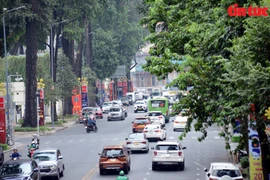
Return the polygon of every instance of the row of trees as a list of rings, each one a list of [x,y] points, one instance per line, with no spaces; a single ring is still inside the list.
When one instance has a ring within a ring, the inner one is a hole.
[[[47,97],[54,100],[58,98],[54,92],[78,84],[74,79],[85,77],[89,80],[91,95],[95,92],[95,83],[97,78],[101,80],[108,78],[113,74],[118,65],[125,65],[129,68],[132,63],[133,56],[143,42],[143,29],[138,23],[140,16],[137,10],[137,5],[139,1],[114,0],[110,1],[102,0],[32,0],[3,0],[0,5],[0,9],[7,8],[8,10],[16,7],[25,6],[25,8],[5,14],[6,23],[7,45],[9,53],[15,55],[26,46],[26,61],[25,72],[21,72],[25,74],[26,94],[26,99],[25,120],[23,126],[36,126],[36,104],[35,97],[37,77],[41,77],[45,79],[47,91],[45,91]],[[37,55],[38,51],[46,48],[49,47],[53,55],[53,65],[49,64],[53,69],[53,78],[50,82],[52,71],[46,74],[37,74]],[[71,114],[72,110],[71,101],[71,94],[64,93],[65,105],[64,114]],[[68,65],[64,68],[65,62],[65,57],[62,57],[63,61],[60,68],[58,62],[59,48],[62,48],[64,56],[66,56],[72,71],[64,73],[70,69]],[[3,58],[4,53],[3,48],[3,31],[0,31],[0,54]],[[95,103],[95,96],[90,97],[91,106]],[[47,42],[49,35],[52,42]],[[50,47],[50,44],[55,44],[55,47]],[[53,110],[56,112],[56,105]],[[10,72],[10,74],[18,72]],[[2,11],[2,14],[6,12]]]
[[[150,51],[150,55],[144,68],[151,73],[156,75],[160,78],[165,78],[167,74],[173,71],[179,72],[179,76],[169,85],[180,87],[182,90],[188,86],[193,86],[194,88],[187,97],[182,99],[175,107],[178,111],[183,107],[190,108],[190,116],[186,130],[183,136],[191,129],[191,122],[196,118],[195,130],[203,132],[203,136],[199,140],[203,140],[207,135],[207,127],[215,123],[222,126],[227,126],[238,118],[241,122],[241,128],[243,136],[243,141],[240,145],[247,147],[248,139],[248,116],[251,112],[250,103],[254,103],[257,128],[261,143],[263,172],[266,180],[270,171],[269,142],[264,128],[270,123],[264,116],[265,111],[270,105],[270,88],[269,83],[270,75],[269,71],[270,65],[270,41],[269,37],[270,27],[269,23],[270,17],[232,17],[228,16],[227,8],[236,2],[231,0],[223,1],[188,0],[183,1],[179,0],[164,1],[144,0],[141,7],[141,11],[144,15],[141,23],[147,26],[150,32],[151,32],[147,39],[155,45]],[[257,5],[263,7],[270,7],[267,1],[244,1],[238,1],[239,7],[247,7],[251,5]],[[229,140],[231,134],[225,130],[225,133],[219,134],[225,137],[227,143],[225,148],[229,148]],[[163,23],[163,31],[156,33],[156,27],[157,23]],[[170,60],[176,60],[183,61],[183,65],[175,65]],[[188,71],[184,67],[189,67]],[[211,121],[208,120],[210,115]]]

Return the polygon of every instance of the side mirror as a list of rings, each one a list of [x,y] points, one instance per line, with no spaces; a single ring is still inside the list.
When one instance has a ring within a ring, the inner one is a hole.
[[[128,140],[128,138],[125,138],[125,140]]]
[[[186,147],[182,147],[183,150],[188,148],[186,148]]]
[[[39,168],[36,168],[33,170],[35,173],[39,171]]]
[[[151,150],[154,150],[154,147],[151,147]]]
[[[58,159],[63,159],[63,156],[59,156]]]
[[[204,171],[207,172],[208,171],[207,168],[204,168]]]
[[[210,177],[210,173],[207,173],[207,176]]]
[[[98,153],[98,155],[101,155],[101,153]]]

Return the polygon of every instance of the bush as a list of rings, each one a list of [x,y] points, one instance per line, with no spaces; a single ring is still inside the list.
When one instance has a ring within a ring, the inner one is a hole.
[[[55,121],[54,124],[56,125],[60,125],[67,122],[68,121],[62,120],[58,120],[60,121]],[[46,122],[46,124],[52,124],[52,122]]]
[[[249,158],[247,157],[242,157],[240,160],[241,167],[244,168],[248,168],[249,166]]]
[[[23,123],[23,119],[19,119],[18,122],[18,124],[22,125]]]
[[[0,144],[0,145],[3,149],[4,151],[7,150],[8,150],[8,145],[6,144]]]
[[[37,127],[15,127],[15,132],[32,132],[37,131]],[[51,128],[43,126],[40,126],[39,129],[41,131],[50,131],[51,129]]]

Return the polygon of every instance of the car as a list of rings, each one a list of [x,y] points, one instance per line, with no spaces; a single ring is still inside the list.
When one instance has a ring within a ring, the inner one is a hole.
[[[144,129],[146,125],[151,123],[149,119],[150,118],[144,117],[136,117],[134,121],[132,121],[132,132],[134,133],[139,132],[143,132]]]
[[[188,118],[187,116],[180,116],[178,115],[173,121],[173,131],[182,130],[184,130],[185,129],[187,124]]]
[[[129,99],[126,97],[122,97],[121,100],[122,105],[125,106],[129,106]]]
[[[113,104],[111,103],[113,102],[104,102],[102,105],[103,114],[104,113],[109,113],[109,111]]]
[[[111,101],[113,105],[119,106],[123,106],[123,105],[121,101],[122,100],[113,100],[115,101]]]
[[[133,101],[131,97],[129,95],[128,97],[129,105],[133,105]]]
[[[148,110],[147,105],[144,100],[142,101],[136,101],[136,103],[134,105],[134,113],[138,113],[136,112],[141,111],[147,112],[147,108]]]
[[[161,140],[166,140],[167,136],[166,128],[163,128],[162,125],[158,124],[149,124],[147,125],[146,125],[143,131],[143,132],[146,136],[147,139],[157,139],[163,141]]]
[[[166,166],[175,166],[179,169],[177,170],[184,170],[185,166],[185,155],[183,150],[187,148],[182,146],[179,141],[169,141],[159,142],[161,141],[157,142],[156,146],[151,148],[153,150],[152,161],[152,170],[154,171],[158,169],[158,167],[163,165]]]
[[[100,175],[102,175],[106,173],[106,171],[119,171],[123,170],[125,174],[128,174],[131,168],[131,164],[130,151],[123,145],[112,145],[110,146],[106,146],[104,147],[102,152],[98,154],[100,155],[99,163],[99,167]]]
[[[4,147],[0,146],[0,166],[2,166],[4,162],[4,153],[3,148]]]
[[[136,151],[142,151],[148,153],[149,151],[149,143],[144,134],[142,133],[132,133],[130,134],[129,135],[127,139],[126,137],[126,145],[127,149],[131,151],[131,152]]]
[[[145,116],[148,117],[150,120],[152,125],[153,124],[161,124],[164,128],[165,126],[165,117],[163,115],[161,111],[150,111],[152,112],[147,112],[149,113]]]
[[[231,177],[232,180],[244,180],[244,179],[238,167],[231,163],[225,162],[214,162],[210,164],[210,167],[208,171],[208,169],[204,169],[204,170],[206,173],[206,180],[211,180],[213,179],[218,180],[222,180],[222,177]]]
[[[107,120],[109,121],[114,120],[125,120],[125,113],[122,107],[118,106],[112,106],[110,109],[109,113],[108,114]]]
[[[23,159],[17,159],[15,160],[9,160],[2,165],[0,172],[0,179],[3,180],[19,179],[26,180],[39,180],[41,179],[41,175],[40,170],[36,161],[35,160]]]
[[[33,159],[37,162],[39,167],[40,167],[40,170],[42,177],[49,177],[53,178],[58,179],[64,175],[65,166],[63,161],[63,157],[59,149],[50,149],[46,150],[41,150],[35,151],[33,155]]]
[[[101,108],[99,107],[94,107],[94,108],[96,119],[100,118],[101,120],[103,117],[103,112]]]

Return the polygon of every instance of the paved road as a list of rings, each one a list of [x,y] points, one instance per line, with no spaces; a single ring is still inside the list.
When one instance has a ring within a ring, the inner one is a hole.
[[[144,115],[144,113],[134,114],[130,106],[128,117],[123,121],[107,121],[106,116],[101,120],[97,120],[99,131],[95,133],[86,134],[83,124],[77,124],[67,129],[48,136],[41,137],[41,144],[40,149],[47,148],[58,148],[61,150],[64,160],[66,169],[62,180],[69,180],[73,179],[80,180],[111,180],[116,179],[117,174],[112,174],[101,176],[99,175],[98,162],[99,157],[98,154],[102,149],[103,146],[110,145],[115,145],[124,143],[126,137],[131,131],[131,122],[134,117],[140,115]],[[197,139],[200,135],[200,133],[194,132],[189,133],[187,137],[182,142],[183,146],[188,147],[185,152],[186,158],[186,166],[184,171],[177,171],[171,170],[157,171],[153,172],[151,169],[151,162],[152,150],[147,154],[131,154],[132,163],[130,172],[128,175],[130,179],[143,180],[161,180],[165,179],[172,180],[178,180],[180,176],[182,180],[203,180],[205,176],[203,169],[203,167],[208,167],[211,161],[228,161],[227,153],[224,148],[224,140],[218,136],[219,127],[211,127],[208,132],[208,138],[200,144]],[[172,132],[172,123],[166,124],[167,132],[167,141],[172,140],[177,140],[181,132]],[[26,145],[30,143],[30,138],[25,138],[18,141]],[[22,156],[26,158],[27,150],[26,146],[19,151],[24,155]],[[156,142],[151,142],[150,147],[154,146]]]

